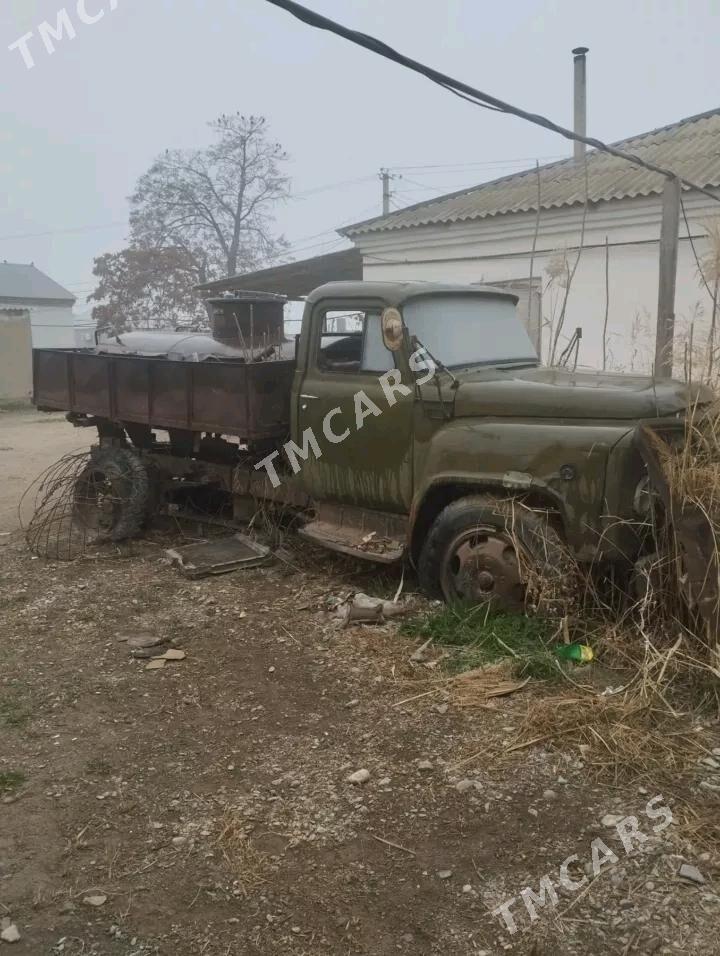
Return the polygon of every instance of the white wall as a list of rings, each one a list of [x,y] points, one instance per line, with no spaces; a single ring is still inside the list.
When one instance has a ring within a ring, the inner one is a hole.
[[[28,401],[32,391],[32,363],[30,318],[27,312],[17,309],[4,309],[0,306],[0,400],[11,400]]]
[[[643,198],[606,201],[588,209],[583,248],[567,301],[566,315],[558,352],[579,325],[583,331],[579,364],[603,367],[603,327],[606,304],[605,279],[605,238],[609,240],[609,302],[607,348],[607,368],[649,371],[654,357],[654,332],[657,304],[660,198]],[[488,282],[527,278],[530,273],[530,253],[536,218],[535,213],[516,213],[456,224],[395,230],[374,236],[359,236],[355,241],[363,253],[365,279],[416,279],[465,282]],[[566,289],[546,272],[549,263],[565,259],[573,268],[580,239],[582,208],[542,210],[532,274],[543,277],[543,358],[547,360],[552,329],[556,327]],[[676,307],[676,372],[682,367],[684,344],[689,323],[695,319],[694,343],[703,343],[711,310],[711,300],[700,280],[684,222],[681,215]],[[691,194],[683,197],[698,255],[707,248],[702,222],[718,214],[717,203]]]
[[[71,306],[51,306],[29,305],[31,320],[33,348],[63,348],[92,347],[94,343],[94,325],[83,318],[78,322],[79,317],[75,316]]]

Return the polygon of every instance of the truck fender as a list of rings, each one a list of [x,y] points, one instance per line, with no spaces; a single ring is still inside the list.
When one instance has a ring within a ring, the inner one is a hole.
[[[558,514],[560,533],[564,531],[566,518],[562,498],[542,480],[532,478],[529,474],[509,471],[504,474],[455,474],[438,476],[417,492],[413,500],[408,523],[407,542],[408,552],[411,562],[415,566],[421,547],[435,519],[448,504],[462,497],[487,492],[506,498],[521,496],[529,504],[548,509]]]

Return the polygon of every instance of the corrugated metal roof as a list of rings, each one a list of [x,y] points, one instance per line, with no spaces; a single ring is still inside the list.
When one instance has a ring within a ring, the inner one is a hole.
[[[44,300],[71,304],[75,302],[75,297],[68,291],[31,264],[0,262],[0,300],[22,300],[35,301]]]
[[[247,290],[277,293],[296,300],[302,298],[315,288],[331,280],[345,280],[362,279],[363,269],[362,256],[359,250],[353,247],[336,252],[328,253],[310,258],[210,282],[196,287],[200,291],[222,292],[226,291]]]
[[[397,211],[343,228],[339,232],[353,238],[367,233],[435,224],[453,223],[509,213],[536,211],[538,186],[536,168],[518,173],[416,204]],[[720,185],[720,108],[620,142],[614,145],[647,161],[671,169],[681,176],[705,187]],[[649,195],[662,192],[665,177],[602,152],[588,151],[587,158],[588,197],[590,202]],[[585,202],[585,164],[568,159],[540,167],[540,208],[547,209]]]

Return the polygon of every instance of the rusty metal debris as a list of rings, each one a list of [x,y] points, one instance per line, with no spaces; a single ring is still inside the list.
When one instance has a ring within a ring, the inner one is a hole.
[[[407,603],[401,603],[395,600],[385,600],[359,592],[348,601],[339,607],[337,613],[343,627],[347,627],[354,623],[382,623],[389,619],[400,616],[411,610],[411,605]]]
[[[225,536],[175,549],[166,549],[166,553],[188,578],[194,579],[212,575],[228,573],[243,568],[252,568],[269,562],[272,556],[270,549],[256,542],[246,535],[238,533],[229,536]]]

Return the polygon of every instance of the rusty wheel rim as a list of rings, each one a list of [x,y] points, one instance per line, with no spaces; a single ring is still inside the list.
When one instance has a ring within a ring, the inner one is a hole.
[[[501,533],[495,528],[479,527],[462,532],[454,539],[446,552],[441,569],[441,586],[446,600],[450,603],[490,604],[499,608],[515,610],[525,608],[525,587],[522,580],[516,548],[509,537]]]
[[[101,535],[109,534],[117,521],[122,507],[123,499],[111,480],[102,471],[95,471],[81,479],[75,493],[75,513],[81,524],[88,529],[95,531]]]

